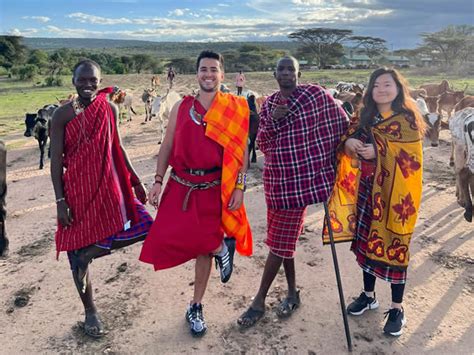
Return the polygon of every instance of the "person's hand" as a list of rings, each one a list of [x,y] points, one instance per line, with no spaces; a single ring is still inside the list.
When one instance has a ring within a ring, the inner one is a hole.
[[[345,153],[353,157],[358,153],[359,149],[362,149],[364,145],[363,142],[357,139],[353,138],[348,138],[350,139],[347,139],[344,146],[345,150]]]
[[[277,121],[285,117],[286,115],[289,111],[288,107],[285,105],[276,105],[272,113],[272,118]]]
[[[162,185],[163,184],[155,183],[154,183],[148,195],[148,199],[151,205],[155,207],[155,209],[157,209],[159,204],[159,197],[161,193]]]
[[[228,208],[231,212],[240,208],[243,202],[244,196],[244,191],[243,191],[239,189],[234,189],[228,204]]]
[[[368,160],[374,159],[376,156],[374,146],[371,144],[363,144],[363,146],[357,150],[357,154],[358,154],[365,159]]]
[[[59,221],[60,224],[65,228],[66,228],[72,224],[73,220],[71,211],[66,201],[63,200],[57,203],[57,217]]]
[[[135,194],[137,198],[142,204],[146,204],[147,200],[147,192],[145,186],[140,181],[140,183],[134,186],[134,188]]]

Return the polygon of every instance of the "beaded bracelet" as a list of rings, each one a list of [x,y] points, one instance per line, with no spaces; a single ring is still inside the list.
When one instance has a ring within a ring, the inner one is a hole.
[[[246,185],[246,181],[247,175],[246,173],[239,172],[238,175],[237,180],[237,184],[241,184]]]

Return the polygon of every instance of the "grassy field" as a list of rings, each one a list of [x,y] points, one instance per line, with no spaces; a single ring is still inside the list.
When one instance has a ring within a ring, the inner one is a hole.
[[[74,91],[70,77],[64,77],[63,81],[67,85],[60,87],[44,87],[40,85],[41,79],[37,79],[33,82],[21,82],[4,77],[0,77],[0,136],[13,133],[23,129],[25,112],[32,113],[47,104],[55,103],[59,99],[65,98]],[[371,70],[322,70],[318,71],[304,71],[301,78],[301,82],[319,83],[328,87],[332,87],[340,81],[367,83]],[[407,77],[411,86],[416,87],[424,83],[433,82],[439,82],[443,79],[447,79],[456,90],[464,89],[468,84],[467,94],[474,95],[474,78],[469,78],[439,73],[435,74],[425,75],[419,70],[407,70],[402,73]],[[149,86],[149,80],[151,74],[132,74],[128,75],[104,75],[103,86],[116,85],[134,91],[136,96],[143,89]],[[268,94],[277,88],[271,72],[258,72],[256,73],[246,73],[248,87],[260,93]],[[235,73],[228,73],[225,81],[233,90],[234,86],[233,80]],[[178,82],[182,80],[188,83],[194,82],[193,75],[178,76]],[[140,115],[143,111],[143,107],[135,107]]]

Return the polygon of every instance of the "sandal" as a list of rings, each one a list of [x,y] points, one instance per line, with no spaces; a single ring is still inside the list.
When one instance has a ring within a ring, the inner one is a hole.
[[[264,310],[259,310],[255,309],[250,306],[239,318],[237,322],[241,328],[249,328],[253,326],[264,316],[265,312]]]
[[[299,308],[301,302],[300,299],[300,290],[298,290],[296,294],[296,299],[294,298],[286,297],[280,304],[277,308],[276,313],[279,318],[287,318],[291,316],[295,310]]]

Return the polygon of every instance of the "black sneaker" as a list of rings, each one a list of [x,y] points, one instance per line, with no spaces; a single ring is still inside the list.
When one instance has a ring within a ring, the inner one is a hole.
[[[201,337],[205,334],[207,330],[207,326],[204,320],[203,312],[203,308],[202,304],[198,304],[194,303],[193,305],[189,305],[185,315],[185,317],[190,326],[191,334],[195,337]]]
[[[403,332],[403,327],[406,323],[406,319],[404,315],[404,309],[393,308],[384,313],[386,319],[388,315],[388,318],[383,330],[387,334],[394,336],[400,336]]]
[[[226,244],[228,249],[226,253],[222,256],[215,255],[215,261],[216,269],[219,269],[221,281],[222,283],[226,283],[230,278],[232,274],[233,270],[233,261],[235,250],[235,246],[236,242],[234,238],[225,238],[224,241]]]
[[[347,308],[347,312],[352,315],[361,315],[367,310],[375,309],[379,307],[379,305],[376,299],[371,297],[369,297],[364,293],[366,292],[362,292],[357,299],[350,304]],[[375,292],[374,295],[375,297]]]

